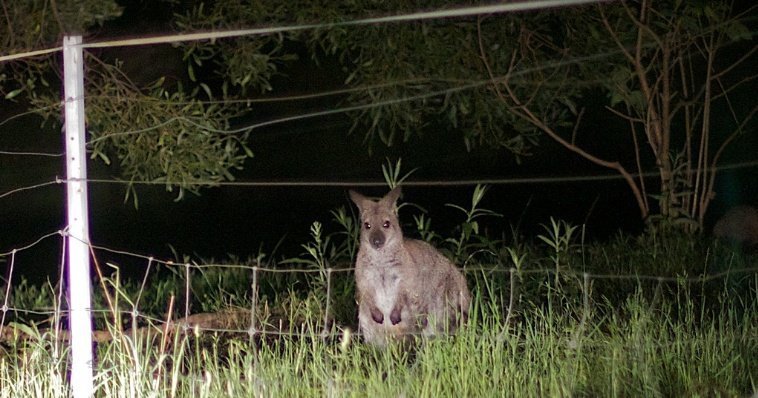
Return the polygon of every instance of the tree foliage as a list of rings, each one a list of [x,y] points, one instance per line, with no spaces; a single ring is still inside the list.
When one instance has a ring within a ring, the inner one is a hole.
[[[626,180],[639,206],[642,216],[651,221],[682,224],[689,231],[701,227],[708,206],[714,195],[713,190],[717,163],[726,146],[744,131],[756,111],[756,106],[734,108],[729,96],[743,84],[754,79],[755,75],[749,64],[755,61],[755,47],[737,57],[725,51],[752,36],[742,21],[749,10],[739,13],[727,2],[642,1],[599,5],[572,17],[573,22],[566,34],[566,47],[572,56],[587,59],[578,64],[571,76],[582,81],[596,81],[595,86],[607,96],[606,109],[626,121],[629,127],[626,131],[608,132],[609,136],[624,134],[633,138],[627,150],[634,153],[635,162],[630,164],[599,158],[584,151],[572,134],[571,140],[548,127],[541,130],[571,150],[598,164],[617,170]],[[510,107],[514,107],[535,124],[541,124],[540,116],[531,114],[519,104],[525,100],[509,94]],[[641,172],[657,170],[658,182],[651,187],[641,178],[632,179],[629,169]],[[712,115],[717,108],[731,115],[731,127],[713,126]],[[592,55],[604,53],[611,56],[593,59]]]
[[[498,103],[498,99],[490,95],[489,78],[479,58],[476,21],[471,19],[346,26],[338,23],[366,17],[416,11],[420,8],[446,7],[448,2],[438,1],[416,4],[400,1],[375,2],[371,1],[329,2],[293,1],[285,5],[275,2],[264,2],[253,7],[243,6],[239,0],[219,0],[208,6],[202,3],[180,19],[182,28],[197,29],[224,29],[268,23],[283,24],[338,24],[317,29],[289,32],[284,39],[307,44],[311,57],[337,57],[347,72],[346,85],[357,88],[346,100],[346,104],[364,109],[353,113],[354,130],[363,130],[369,143],[379,140],[386,145],[391,145],[429,128],[450,128],[462,131],[468,147],[483,143],[495,146],[504,146],[518,156],[526,155],[534,140],[535,129],[516,118]],[[286,59],[285,48],[277,45],[283,38],[278,36],[232,40],[234,50],[221,48],[215,44],[202,44],[201,54],[216,53],[228,82],[235,82],[244,90],[250,75],[265,68],[258,67],[249,72],[250,64],[239,60],[251,51],[267,50],[258,54],[276,65]],[[518,36],[518,30],[511,24],[493,23],[489,34],[505,39]],[[187,46],[191,54],[198,51],[197,44]]]
[[[754,39],[745,18],[757,9],[749,4],[741,9],[730,1],[691,2],[677,0],[613,2],[519,13],[376,24],[344,24],[357,19],[449,7],[449,1],[352,0],[335,2],[294,0],[285,3],[270,1],[215,0],[175,3],[175,30],[186,32],[303,24],[322,24],[317,29],[297,29],[284,33],[178,44],[187,63],[187,81],[168,84],[162,80],[140,88],[119,75],[118,65],[90,62],[93,72],[88,91],[96,94],[87,106],[94,155],[106,161],[118,157],[126,179],[160,181],[194,191],[203,184],[229,179],[250,152],[245,146],[246,132],[229,133],[230,120],[249,111],[243,100],[274,91],[272,80],[283,65],[298,58],[293,43],[303,43],[314,60],[332,57],[341,63],[350,92],[344,104],[352,107],[353,131],[365,132],[366,142],[391,145],[415,135],[449,128],[461,133],[467,146],[486,145],[506,148],[518,158],[529,154],[544,136],[577,155],[622,175],[645,220],[681,223],[691,230],[700,226],[714,193],[715,168],[726,146],[754,127],[755,104],[737,106],[730,98],[754,78],[756,46],[741,44]],[[625,122],[628,127],[605,131],[588,131],[582,120],[590,104],[602,102],[603,110]],[[117,13],[91,11],[79,20],[87,27]],[[732,121],[726,126],[713,126],[713,112],[727,113]],[[620,142],[629,142],[619,153],[598,149]],[[659,175],[655,184],[636,175],[653,170]],[[59,22],[57,32],[45,32],[49,41],[68,25]],[[39,2],[60,11],[63,2]],[[43,24],[40,16],[26,25]],[[35,87],[18,79],[36,94]]]
[[[85,32],[89,29],[102,25],[105,21],[120,16],[122,11],[115,1],[90,0],[86,1],[64,0],[55,1],[39,0],[21,0],[10,3],[2,2],[2,15],[0,19],[0,46],[3,54],[21,53],[60,45],[59,40],[62,32]],[[23,93],[33,97],[50,86],[49,79],[51,60],[36,58],[23,58],[19,60],[0,64],[0,93],[7,99],[12,99]]]
[[[89,135],[88,148],[92,156],[109,164],[115,159],[119,165],[121,177],[131,182],[164,183],[168,190],[178,189],[178,200],[186,190],[197,192],[201,187],[234,179],[233,171],[242,167],[244,160],[253,154],[246,144],[249,130],[230,131],[231,121],[245,110],[245,105],[240,103],[222,104],[207,85],[192,78],[189,82],[163,77],[143,85],[136,84],[122,69],[122,60],[106,62],[93,52],[85,52],[86,123]],[[0,19],[10,33],[3,44],[13,54],[57,45],[61,35],[86,31],[120,15],[121,10],[114,2],[84,1],[19,1],[4,6],[5,18]],[[7,99],[26,99],[35,111],[53,123],[60,123],[60,82],[50,83],[51,79],[60,80],[59,57],[47,56],[20,60],[0,65],[8,80],[0,86]],[[135,192],[131,183],[126,197]],[[36,25],[35,32],[23,28]],[[133,195],[135,206],[138,198]]]
[[[388,145],[424,131],[446,128],[460,130],[468,147],[481,144],[506,147],[517,156],[527,155],[542,134],[593,163],[617,171],[626,181],[644,220],[680,223],[690,230],[700,227],[714,192],[715,168],[726,146],[749,128],[757,106],[736,108],[729,97],[754,77],[755,47],[736,57],[725,51],[753,37],[744,22],[755,6],[740,11],[729,1],[697,2],[644,0],[640,2],[618,2],[517,14],[484,15],[476,17],[368,25],[340,25],[292,33],[286,38],[307,43],[313,56],[336,56],[348,71],[345,83],[355,88],[346,103],[367,106],[354,114],[354,130],[363,130],[369,143],[377,139]],[[360,1],[328,2],[293,1],[284,5],[262,4],[247,8],[238,0],[218,0],[207,14],[224,16],[222,25],[215,21],[213,28],[265,23],[336,23],[349,19],[447,7],[449,2]],[[629,128],[616,131],[585,132],[582,120],[588,95],[604,95],[606,111],[625,120]],[[731,114],[730,132],[712,125],[711,115],[716,107]],[[621,154],[592,153],[604,144],[630,139],[630,143]],[[223,60],[228,65],[245,65],[234,58],[252,43],[259,48],[267,48],[258,41],[238,40],[239,48]],[[652,184],[635,175],[656,169],[658,181]],[[188,18],[196,28],[207,19],[196,13]],[[229,67],[228,76],[239,74]],[[269,62],[276,62],[269,51]]]

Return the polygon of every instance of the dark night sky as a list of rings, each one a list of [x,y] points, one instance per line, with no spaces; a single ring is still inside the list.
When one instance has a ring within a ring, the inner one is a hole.
[[[140,206],[138,210],[129,202],[124,203],[124,186],[117,184],[90,184],[91,239],[94,244],[171,259],[170,244],[177,252],[221,259],[230,253],[244,258],[257,252],[260,244],[269,252],[280,238],[286,235],[284,249],[297,254],[299,245],[307,241],[309,224],[317,220],[326,224],[328,232],[336,230],[328,210],[351,206],[344,187],[222,187],[203,190],[200,196],[189,195],[182,202],[174,202],[175,193],[167,193],[163,187],[139,187]],[[270,126],[253,134],[250,145],[256,155],[237,176],[240,181],[290,180],[301,181],[380,181],[384,158],[402,158],[405,171],[418,167],[411,180],[447,180],[503,177],[613,174],[559,148],[545,138],[532,156],[519,165],[503,150],[479,148],[467,153],[460,135],[432,132],[390,149],[377,144],[369,156],[361,134],[347,135],[350,125],[343,115]],[[625,183],[616,180],[607,182],[496,185],[491,188],[482,205],[504,215],[503,219],[488,219],[484,225],[493,231],[509,231],[509,224],[519,224],[525,235],[535,235],[551,215],[578,224],[587,220],[589,236],[600,240],[621,230],[637,233],[643,227],[634,201]],[[64,226],[64,187],[56,185],[22,192],[0,198],[0,253],[31,242]],[[444,203],[469,204],[473,186],[455,187],[406,187],[405,199],[427,208],[435,230],[447,235],[452,225],[464,219]],[[60,129],[40,126],[38,117],[24,117],[0,125],[0,150],[62,152]],[[14,188],[31,185],[65,175],[61,159],[0,155],[0,195]],[[735,203],[758,203],[758,170],[753,167],[720,174],[712,215]],[[306,59],[284,71],[294,81],[277,94],[320,91],[319,84],[334,85],[334,75],[326,64],[318,68]],[[56,238],[18,256],[19,271],[36,278],[54,274],[59,263],[59,242]],[[100,34],[118,36],[155,31],[155,20],[164,17],[160,12],[152,14],[156,19],[143,18],[138,26],[126,22],[140,14],[138,9],[127,9],[125,17]],[[114,56],[135,62],[125,68],[137,72],[145,57],[172,51],[169,47],[119,49]],[[725,162],[755,159],[756,138],[754,132],[727,152]],[[599,115],[586,121],[586,135],[606,128],[617,122]],[[116,170],[96,161],[90,161],[90,178],[112,178]],[[6,100],[0,108],[0,121],[26,110],[22,104],[8,104]],[[277,105],[261,111],[263,119],[299,111]],[[355,187],[365,193],[381,195],[385,189]],[[412,214],[401,212],[401,219],[410,226]]]

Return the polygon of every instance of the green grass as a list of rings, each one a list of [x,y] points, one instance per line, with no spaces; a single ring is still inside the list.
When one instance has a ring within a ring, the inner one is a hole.
[[[465,266],[474,301],[470,322],[455,336],[419,342],[411,351],[395,347],[380,351],[362,343],[354,333],[356,321],[353,274],[346,271],[355,252],[356,229],[344,211],[332,213],[343,231],[326,234],[321,224],[314,223],[311,242],[302,246],[305,251],[300,257],[264,262],[262,253],[247,266],[310,269],[311,273],[271,272],[244,266],[232,258],[233,266],[167,266],[152,270],[147,282],[120,278],[117,271],[95,284],[96,326],[111,331],[113,340],[96,345],[95,384],[97,397],[367,397],[599,397],[711,397],[756,396],[758,385],[758,256],[718,243],[674,233],[616,237],[601,243],[576,242],[583,236],[578,228],[552,220],[535,244],[519,239],[494,239],[478,234],[479,217],[489,215],[475,200],[460,227],[451,234],[457,238],[448,240],[428,230],[429,222],[418,222],[420,234]],[[45,314],[8,312],[0,348],[0,397],[68,397],[69,348]],[[38,287],[22,282],[13,286],[8,307],[26,309],[55,308],[59,292],[51,285]],[[190,313],[228,313],[225,331],[174,328],[166,335],[161,320],[182,318],[188,307]],[[26,338],[10,338],[9,321],[25,332]],[[248,334],[253,306],[257,334]],[[130,333],[133,318],[145,333]],[[186,258],[175,264],[195,264]],[[175,298],[174,312],[166,313]],[[189,288],[189,302],[182,302]]]
[[[412,353],[396,348],[380,351],[362,344],[353,336],[347,345],[340,340],[346,337],[322,339],[316,315],[311,318],[313,332],[300,336],[271,336],[263,343],[240,333],[233,337],[206,332],[176,333],[163,345],[161,332],[135,338],[129,334],[118,334],[116,341],[98,345],[96,379],[98,397],[165,396],[215,397],[220,396],[394,396],[417,397],[463,396],[616,396],[620,397],[717,396],[749,396],[755,392],[758,351],[757,328],[758,296],[754,279],[746,296],[732,297],[725,293],[698,304],[684,297],[651,303],[641,290],[616,304],[594,300],[583,323],[581,306],[577,309],[558,294],[543,303],[523,303],[508,328],[504,328],[501,300],[478,293],[471,324],[455,337],[422,342]],[[66,345],[42,336],[29,341],[6,344],[0,360],[0,397],[33,396],[66,396]]]

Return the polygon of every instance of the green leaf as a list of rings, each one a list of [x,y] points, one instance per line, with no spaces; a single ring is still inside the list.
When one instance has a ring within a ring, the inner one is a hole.
[[[570,111],[573,115],[577,115],[578,114],[576,105],[574,101],[572,99],[568,98],[561,98],[560,100]]]
[[[200,83],[200,85],[207,95],[209,99],[211,99],[213,98],[212,93],[210,88],[207,84],[203,83]]]
[[[726,25],[725,32],[731,41],[749,40],[752,38],[752,34],[750,30],[743,24],[737,21],[734,21]]]
[[[623,98],[619,92],[620,91],[614,90],[610,92],[611,96],[610,101],[610,106],[613,107],[622,102]]]
[[[24,88],[21,88],[14,90],[5,95],[5,99],[8,100],[12,99],[17,96],[22,92],[24,91]]]
[[[37,330],[27,325],[21,323],[13,322],[9,322],[8,327],[9,325],[12,329],[16,329],[20,331],[26,335],[31,337],[35,336],[39,336],[39,334]]]
[[[639,90],[635,90],[631,92],[630,91],[628,101],[629,105],[636,109],[640,110],[646,108],[646,101],[643,93]]]
[[[110,165],[111,163],[110,159],[109,158],[104,152],[100,151],[94,151],[93,154],[100,158],[106,165]]]

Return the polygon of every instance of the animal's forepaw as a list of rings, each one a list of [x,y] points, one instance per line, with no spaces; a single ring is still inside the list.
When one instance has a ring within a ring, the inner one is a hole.
[[[396,325],[401,322],[401,318],[400,309],[396,307],[397,308],[394,308],[390,315],[390,320],[392,324],[392,325]]]
[[[382,313],[379,309],[375,307],[371,309],[371,314],[372,318],[375,322],[380,324],[383,323],[384,317]]]

